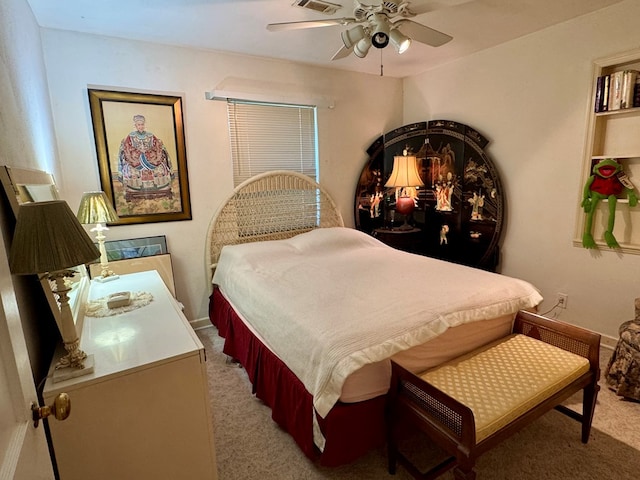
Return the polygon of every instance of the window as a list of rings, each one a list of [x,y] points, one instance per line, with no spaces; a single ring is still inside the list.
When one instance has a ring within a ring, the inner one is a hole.
[[[255,175],[272,170],[292,170],[306,175],[317,181],[318,169],[316,107],[284,104],[265,103],[237,100],[228,100],[228,117],[232,154],[234,181],[234,187]]]

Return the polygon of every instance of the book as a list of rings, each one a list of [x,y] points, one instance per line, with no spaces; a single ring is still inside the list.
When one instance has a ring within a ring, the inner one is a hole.
[[[636,82],[634,92],[634,96],[633,107],[640,107],[640,75],[638,75],[636,79]]]
[[[636,70],[624,70],[623,75],[621,97],[621,101],[620,108],[623,109],[628,108],[632,108],[634,103],[634,97],[636,81],[639,72]]]
[[[609,92],[608,111],[621,109],[622,93],[622,88],[624,71],[618,71],[611,74]]]
[[[609,97],[610,83],[610,75],[605,75],[604,78],[604,82],[602,100],[602,111],[607,111],[609,106],[608,101]]]
[[[595,100],[594,110],[596,113],[603,111],[603,101],[604,87],[605,75],[601,76],[596,78]]]

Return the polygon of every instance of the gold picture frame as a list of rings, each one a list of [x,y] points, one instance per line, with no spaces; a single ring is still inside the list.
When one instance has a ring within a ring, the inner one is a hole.
[[[120,220],[109,225],[118,225],[170,221],[191,220],[191,213],[182,104],[182,97],[176,96],[89,89],[88,94],[100,177],[101,187],[113,205]]]

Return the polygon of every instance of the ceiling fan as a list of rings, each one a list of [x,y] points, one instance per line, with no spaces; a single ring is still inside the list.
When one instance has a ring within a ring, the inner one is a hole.
[[[371,46],[381,49],[392,43],[400,55],[408,49],[412,40],[435,47],[440,46],[452,40],[451,36],[411,20],[418,14],[411,10],[408,1],[383,1],[377,5],[364,4],[354,0],[354,6],[353,17],[348,17],[320,20],[274,23],[266,25],[269,31],[278,31],[324,27],[338,25],[348,25],[355,24],[357,25],[341,33],[343,45],[333,56],[332,60],[344,58],[353,53],[360,58],[365,58]]]

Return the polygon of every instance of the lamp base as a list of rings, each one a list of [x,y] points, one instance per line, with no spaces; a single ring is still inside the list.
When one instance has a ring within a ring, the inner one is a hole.
[[[393,230],[398,231],[410,231],[415,229],[415,227],[407,222],[405,217],[405,222],[401,225],[398,227],[393,228]]]
[[[93,279],[93,280],[98,282],[103,283],[118,279],[119,277],[119,275],[117,275],[113,274],[115,275],[105,276],[98,276],[94,278]]]
[[[88,354],[84,360],[84,367],[82,368],[75,367],[69,366],[54,369],[52,380],[55,383],[74,378],[88,374],[93,373],[95,364],[93,354]]]

